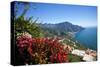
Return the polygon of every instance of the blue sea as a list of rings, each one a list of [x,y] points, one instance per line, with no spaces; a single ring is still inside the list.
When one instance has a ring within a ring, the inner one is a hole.
[[[75,34],[75,39],[82,44],[88,48],[95,50],[97,50],[97,28],[96,27],[92,27],[90,28],[86,28],[83,30]]]

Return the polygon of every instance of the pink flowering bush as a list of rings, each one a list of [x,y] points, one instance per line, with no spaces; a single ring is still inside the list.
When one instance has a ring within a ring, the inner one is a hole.
[[[68,61],[67,56],[67,50],[66,48],[65,50],[63,45],[59,43],[57,39],[53,39],[52,37],[52,39],[46,38],[33,38],[29,36],[29,33],[28,35],[24,34],[23,36],[23,34],[17,37],[17,45],[19,52],[20,56],[24,59],[24,63],[27,64],[39,64],[54,63],[58,63],[67,62]]]

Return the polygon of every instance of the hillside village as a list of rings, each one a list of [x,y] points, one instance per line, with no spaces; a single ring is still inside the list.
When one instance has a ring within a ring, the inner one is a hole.
[[[65,42],[64,44],[63,42],[64,48],[68,48],[69,52],[70,53],[74,55],[76,55],[82,57],[82,60],[85,61],[96,61],[97,59],[96,60],[97,56],[97,52],[94,50],[87,48],[83,49],[79,48],[81,49],[75,48],[76,47],[80,46],[76,44],[79,42],[75,41],[77,42],[71,41],[70,39],[66,40],[73,43],[70,44],[74,44],[72,46],[67,44],[67,46]],[[59,39],[59,42],[62,42],[66,39],[62,39],[60,36],[59,38],[56,39]],[[55,36],[55,38],[56,38],[56,37]]]

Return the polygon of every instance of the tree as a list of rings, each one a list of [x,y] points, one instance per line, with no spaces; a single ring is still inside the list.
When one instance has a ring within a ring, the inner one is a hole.
[[[33,17],[25,18],[25,15],[29,9],[29,5],[30,5],[30,3],[26,3],[26,2],[18,2],[16,3],[16,8],[15,8],[15,16],[14,16],[14,27],[15,27],[15,34],[17,35],[19,33],[27,32],[30,33],[33,37],[39,37],[40,34],[40,28],[39,25],[36,22],[38,21],[39,18],[36,19],[33,22],[32,19]],[[22,14],[20,16],[17,16],[17,11],[19,11],[18,5],[24,5],[23,11]],[[19,4],[17,5],[17,4]]]

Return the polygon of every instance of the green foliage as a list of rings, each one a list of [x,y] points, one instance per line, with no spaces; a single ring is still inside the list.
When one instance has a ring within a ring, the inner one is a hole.
[[[82,61],[82,57],[76,55],[70,54],[68,54],[68,58],[69,62],[78,62]]]
[[[40,29],[38,25],[39,24],[33,23],[37,21],[36,19],[34,22],[30,22],[30,17],[28,20],[22,19],[20,16],[19,18],[15,20],[14,24],[15,28],[15,32],[18,33],[26,32],[30,33],[33,37],[39,37],[40,33]]]
[[[39,37],[40,35],[41,30],[39,26],[36,22],[38,21],[38,17],[37,19],[33,21],[32,18],[34,17],[25,18],[25,14],[26,14],[29,8],[29,4],[27,3],[23,5],[25,6],[21,15],[19,16],[15,15],[14,20],[14,30],[16,35],[19,33],[27,32],[33,36],[34,37]],[[17,6],[16,7],[16,11],[18,11],[19,10]],[[20,4],[24,4],[22,3],[17,3]],[[15,12],[16,14],[18,13],[16,12]]]

